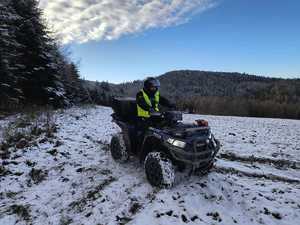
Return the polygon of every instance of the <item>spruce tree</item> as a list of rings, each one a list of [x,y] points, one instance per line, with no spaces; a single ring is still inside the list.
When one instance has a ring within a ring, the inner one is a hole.
[[[78,67],[67,59],[61,52],[59,46],[54,39],[49,36],[50,33],[46,26],[42,18],[42,11],[38,7],[38,0],[0,0],[0,97],[0,108],[5,108],[19,107],[25,104],[29,105],[36,104],[41,105],[50,104],[59,107],[81,102],[90,96],[83,87],[80,79]]]
[[[32,103],[43,104],[49,104],[56,100],[58,105],[64,91],[62,86],[58,91],[56,83],[60,80],[61,76],[59,74],[58,68],[55,56],[56,51],[53,40],[49,37],[47,29],[42,20],[41,13],[36,0],[11,0],[10,3],[11,6],[21,18],[15,21],[15,26],[20,27],[16,32],[16,41],[21,44],[21,48],[18,50],[21,56],[20,63],[25,66],[19,72],[19,76],[24,78],[20,83],[28,100]]]
[[[6,107],[18,107],[20,103],[24,100],[23,92],[18,85],[18,81],[21,79],[18,75],[18,70],[25,66],[19,63],[20,55],[18,51],[21,46],[16,40],[16,33],[18,28],[14,24],[19,18],[15,11],[11,8],[6,0],[2,0],[0,3],[0,75],[0,104],[1,108]]]

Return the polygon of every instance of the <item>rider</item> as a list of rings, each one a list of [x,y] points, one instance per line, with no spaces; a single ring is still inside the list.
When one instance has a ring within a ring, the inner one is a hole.
[[[163,105],[170,108],[174,108],[176,106],[162,96],[161,96],[159,91],[160,83],[156,78],[150,77],[145,80],[143,89],[142,89],[138,92],[136,96],[137,110],[137,115],[139,120],[147,120],[147,118],[149,118],[151,113],[155,112],[159,112],[159,105]]]
[[[159,105],[162,105],[171,108],[175,109],[175,105],[168,100],[162,96],[160,94],[159,90],[160,84],[159,80],[156,79],[152,77],[150,77],[145,80],[143,89],[142,89],[138,92],[136,96],[137,110],[137,134],[139,141],[138,145],[140,145],[143,140],[143,138],[145,134],[146,129],[149,127],[150,123],[150,117],[151,113],[158,112],[159,112]]]

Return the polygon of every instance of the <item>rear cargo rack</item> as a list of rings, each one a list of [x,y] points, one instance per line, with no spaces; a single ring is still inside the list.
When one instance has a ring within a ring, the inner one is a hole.
[[[129,97],[115,97],[117,98],[113,98],[113,102],[112,107],[116,116],[122,120],[125,121],[131,121],[136,119],[137,111],[135,98]]]

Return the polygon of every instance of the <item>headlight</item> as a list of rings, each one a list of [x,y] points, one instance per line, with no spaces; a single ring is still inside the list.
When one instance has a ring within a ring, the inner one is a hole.
[[[176,139],[173,143],[173,145],[178,147],[181,148],[185,148],[186,144],[185,142],[177,140]]]
[[[167,143],[168,141],[168,143],[180,148],[185,148],[186,144],[185,142],[171,138],[168,138]]]

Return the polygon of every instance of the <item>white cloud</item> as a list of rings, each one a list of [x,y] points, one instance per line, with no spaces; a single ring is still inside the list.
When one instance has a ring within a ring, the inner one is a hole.
[[[136,33],[151,28],[166,27],[187,22],[190,17],[195,13],[201,12],[211,8],[214,4],[214,0],[72,0],[40,0],[40,7],[44,9],[44,14],[50,25],[63,43],[77,42],[81,43],[93,40],[111,40],[120,38],[123,35]]]

